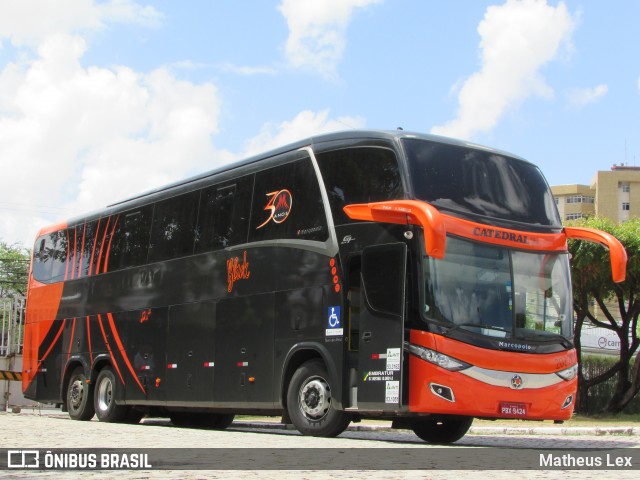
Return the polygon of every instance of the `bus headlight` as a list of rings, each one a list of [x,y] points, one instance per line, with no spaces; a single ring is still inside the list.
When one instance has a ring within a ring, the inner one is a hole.
[[[450,371],[459,371],[471,367],[471,365],[449,356],[424,347],[408,343],[405,343],[405,350],[428,362]]]
[[[573,365],[573,366],[561,371],[555,373],[557,375],[564,380],[569,381],[573,379],[577,376],[578,366],[577,364]]]

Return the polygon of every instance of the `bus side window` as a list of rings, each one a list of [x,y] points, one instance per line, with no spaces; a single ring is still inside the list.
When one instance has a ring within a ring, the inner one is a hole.
[[[399,171],[397,160],[392,150],[384,148],[360,147],[328,151],[317,155],[318,161],[327,193],[335,225],[339,225],[351,222],[344,212],[343,207],[348,204],[365,203],[404,198],[404,191]]]
[[[196,224],[200,192],[196,191],[158,202],[155,206],[151,231],[151,239],[149,247],[149,262],[154,262],[191,255],[193,251],[196,234]]]
[[[306,157],[283,165],[279,165],[257,173],[252,212],[252,217],[249,240],[256,241],[279,239],[296,239],[314,241],[325,241],[328,237],[327,220],[317,175],[309,157]]]
[[[109,271],[129,268],[146,264],[149,241],[150,229],[153,206],[146,206],[133,211],[124,212],[120,214],[111,247],[109,259]]]
[[[246,176],[231,184],[217,185],[206,189],[202,192],[200,204],[198,224],[196,238],[195,253],[200,253],[239,244],[246,243],[250,209],[250,203],[253,184],[253,176]]]
[[[60,230],[40,237],[36,243],[36,249],[34,252],[34,258],[33,275],[36,280],[43,283],[54,283],[64,280],[67,259],[68,243],[67,230]]]
[[[83,223],[76,226],[76,257],[74,263],[74,268],[76,268],[76,277],[79,278],[83,276],[87,276],[89,271],[91,255],[93,245],[95,237],[95,230],[97,221]]]

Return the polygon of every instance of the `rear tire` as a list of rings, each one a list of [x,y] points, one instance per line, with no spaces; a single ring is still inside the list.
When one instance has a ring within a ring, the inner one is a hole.
[[[331,386],[328,380],[329,376],[323,363],[319,360],[312,360],[302,364],[294,374],[289,384],[287,396],[287,409],[291,420],[298,431],[305,435],[324,437],[335,437],[344,431],[350,423],[350,419],[347,413],[336,409],[333,402]]]
[[[436,415],[419,419],[413,421],[411,427],[415,434],[424,441],[434,444],[447,444],[452,443],[462,438],[468,431],[473,421],[473,417],[469,417],[452,415]]]
[[[129,407],[125,405],[116,405],[116,399],[119,395],[119,391],[120,387],[111,368],[106,366],[100,372],[97,378],[94,393],[94,405],[96,414],[99,420],[103,422],[113,423],[124,422],[129,412]]]
[[[77,367],[72,373],[67,387],[66,398],[67,407],[70,418],[75,420],[86,421],[91,420],[95,414],[94,403],[94,391],[91,384],[87,383],[87,378],[82,367]]]

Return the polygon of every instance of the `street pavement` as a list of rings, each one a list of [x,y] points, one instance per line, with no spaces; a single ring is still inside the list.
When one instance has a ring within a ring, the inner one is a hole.
[[[517,470],[518,461],[535,448],[551,452],[568,450],[575,452],[616,452],[622,449],[640,449],[640,431],[639,427],[587,428],[554,426],[514,427],[473,427],[465,437],[446,449],[424,443],[410,431],[392,430],[386,426],[367,422],[356,424],[337,438],[306,437],[278,423],[277,418],[266,421],[237,421],[228,431],[176,428],[166,419],[145,419],[141,425],[112,424],[73,421],[59,411],[23,409],[21,413],[0,412],[1,448],[12,449],[105,448],[163,448],[170,452],[174,449],[228,448],[241,453],[243,448],[299,449],[303,452],[326,449],[339,449],[350,453],[355,447],[369,452],[373,449],[380,449],[381,454],[393,456],[392,448],[403,454],[413,449],[421,455],[454,455],[459,463],[448,470],[305,470],[288,470],[285,459],[280,458],[282,470],[194,470],[46,471],[0,470],[0,478],[66,478],[81,478],[85,480],[108,478],[128,479],[177,478],[193,479],[218,478],[241,478],[245,480],[256,478],[292,479],[296,478],[439,479],[450,478],[463,479],[489,475],[495,480],[519,478],[551,479],[555,478],[640,479],[639,470]],[[499,451],[504,459],[504,470],[482,471],[473,467],[479,452],[493,455]]]

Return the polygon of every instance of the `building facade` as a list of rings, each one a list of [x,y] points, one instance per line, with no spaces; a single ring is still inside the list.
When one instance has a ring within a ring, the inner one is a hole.
[[[595,215],[599,217],[607,218],[616,223],[623,222],[632,218],[640,217],[640,167],[620,165],[614,164],[609,171],[598,171],[594,177],[590,185],[563,185],[551,187],[557,206],[563,222]]]

